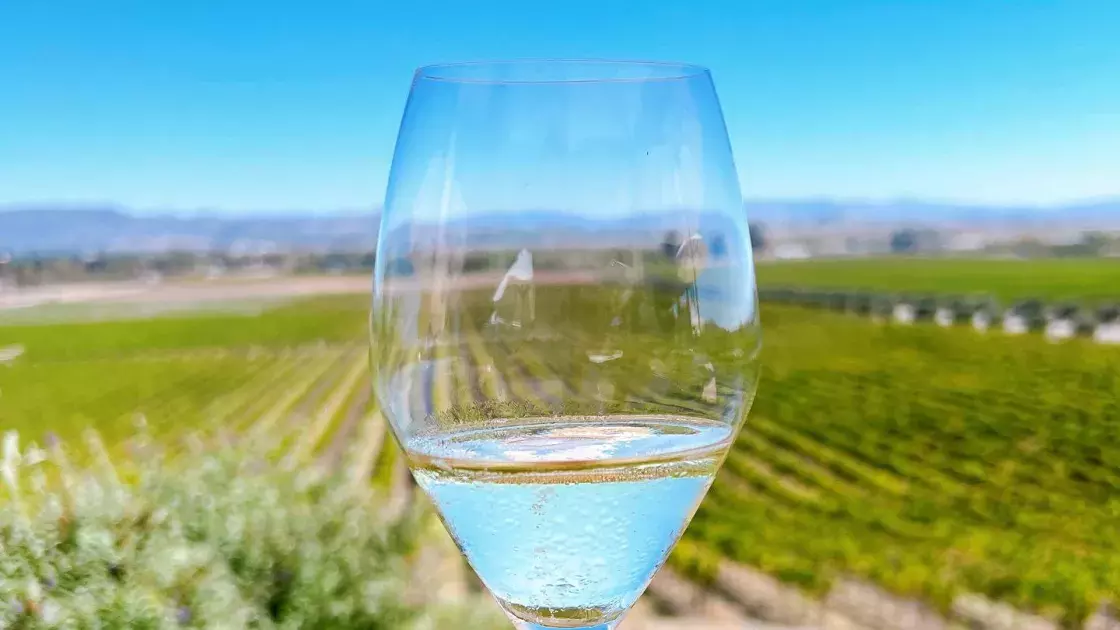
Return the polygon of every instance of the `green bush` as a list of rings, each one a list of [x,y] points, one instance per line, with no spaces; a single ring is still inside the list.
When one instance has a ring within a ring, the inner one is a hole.
[[[409,556],[418,544],[419,520],[431,517],[422,509],[389,519],[368,486],[357,487],[332,474],[290,471],[227,447],[207,447],[169,461],[153,455],[134,467],[115,467],[95,441],[94,469],[74,470],[60,445],[45,451],[33,446],[21,453],[14,432],[5,437],[1,474],[10,499],[0,515],[0,628],[171,628],[432,629],[468,620],[466,627],[496,627],[494,617],[425,606],[424,595],[408,585]]]

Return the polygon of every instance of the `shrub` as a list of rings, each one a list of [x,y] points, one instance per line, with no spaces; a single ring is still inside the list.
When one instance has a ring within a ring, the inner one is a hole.
[[[344,482],[341,475],[290,471],[230,447],[202,449],[169,461],[153,456],[133,468],[114,468],[101,448],[93,468],[78,471],[69,464],[63,447],[19,449],[16,434],[6,435],[1,473],[11,501],[0,515],[0,628],[259,628],[263,629],[436,628],[445,624],[448,613],[464,619],[462,612],[428,608],[408,589],[408,556],[418,543],[418,519],[430,518],[422,509],[389,519],[369,489]],[[472,620],[470,627],[486,627],[492,618]]]

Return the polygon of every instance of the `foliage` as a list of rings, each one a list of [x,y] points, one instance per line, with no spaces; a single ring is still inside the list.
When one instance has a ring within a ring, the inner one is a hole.
[[[1111,259],[1048,259],[1026,260],[892,257],[831,260],[760,262],[757,272],[760,287],[796,287],[939,295],[979,294],[992,295],[1007,304],[1026,298],[1040,298],[1048,301],[1065,300],[1094,303],[1110,301],[1120,296],[1120,261]]]
[[[909,253],[917,250],[918,238],[916,231],[911,229],[905,229],[892,233],[890,240],[890,247],[892,252],[899,253]]]
[[[1120,426],[1120,351],[1082,341],[1053,345],[1040,338],[986,335],[967,329],[883,326],[839,313],[772,305],[762,312],[767,327],[760,392],[754,409],[714,487],[687,534],[686,554],[676,562],[695,573],[711,570],[704,554],[724,555],[819,592],[842,574],[860,575],[897,592],[946,604],[959,591],[979,592],[1017,606],[1059,616],[1070,624],[1085,618],[1101,599],[1120,591],[1118,564],[1120,455],[1115,436]]]
[[[136,470],[116,470],[102,452],[99,465],[89,470],[73,470],[59,445],[47,453],[33,447],[19,453],[14,432],[7,434],[2,474],[10,497],[0,519],[0,628],[272,628],[309,629],[364,628],[435,629],[453,619],[470,619],[473,627],[495,627],[494,620],[460,610],[424,608],[422,599],[408,589],[409,555],[417,544],[419,512],[389,520],[370,490],[340,477],[287,470],[229,447],[205,455],[202,449],[167,462],[153,455]],[[127,485],[116,479],[121,473],[137,479]]]

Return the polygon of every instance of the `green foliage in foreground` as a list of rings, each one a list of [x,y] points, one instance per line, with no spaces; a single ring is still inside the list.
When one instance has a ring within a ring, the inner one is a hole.
[[[1120,298],[1120,259],[1036,259],[1028,260],[889,257],[852,259],[767,262],[758,264],[757,275],[760,287],[824,288],[894,293],[951,295],[978,293],[994,296],[1005,303],[1028,298],[1081,301],[1090,303],[1111,302]]]
[[[339,478],[286,471],[230,450],[214,455],[191,454],[167,464],[154,457],[135,472],[136,484],[122,484],[103,453],[100,466],[90,470],[71,470],[60,448],[47,453],[34,448],[18,453],[14,434],[7,434],[1,475],[8,493],[0,520],[0,627],[12,629],[53,628],[393,629],[498,628],[491,614],[421,606],[427,593],[413,593],[407,582],[409,553],[417,546],[418,513],[389,521],[367,488],[356,488]]]
[[[947,604],[954,595],[967,590],[1059,618],[1071,626],[1086,617],[1102,599],[1114,599],[1120,591],[1120,394],[1120,350],[1079,340],[1053,345],[1040,338],[984,335],[971,330],[874,325],[861,317],[773,305],[762,312],[767,334],[760,388],[752,414],[677,555],[678,565],[710,577],[714,559],[724,555],[820,593],[837,577],[853,573],[898,593]]]

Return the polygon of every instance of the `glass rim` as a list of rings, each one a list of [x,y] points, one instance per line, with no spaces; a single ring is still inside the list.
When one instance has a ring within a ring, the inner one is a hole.
[[[544,58],[540,59],[485,60],[429,64],[416,68],[415,79],[449,83],[501,85],[559,84],[636,83],[683,81],[709,75],[711,71],[705,66],[685,62],[566,58]],[[562,70],[579,70],[571,75],[561,74]],[[522,72],[528,76],[519,76]]]

